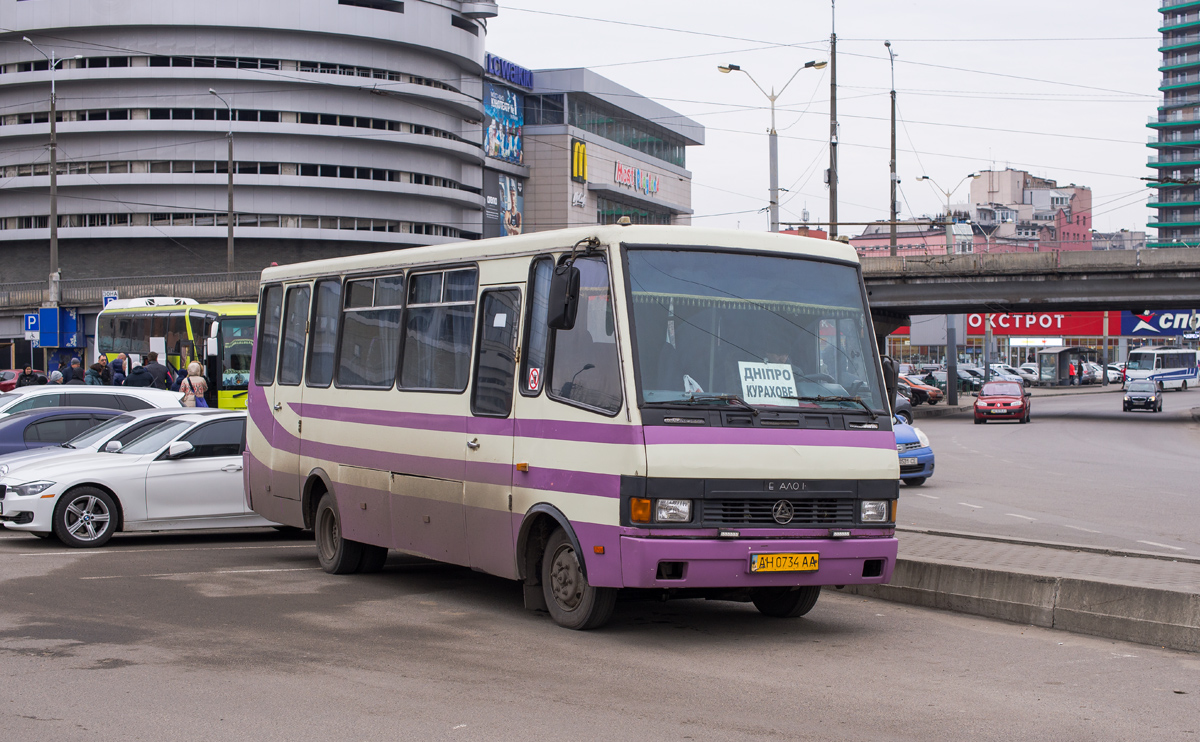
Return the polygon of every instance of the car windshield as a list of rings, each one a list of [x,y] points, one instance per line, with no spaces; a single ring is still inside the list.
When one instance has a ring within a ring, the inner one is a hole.
[[[141,455],[156,452],[182,432],[195,423],[190,420],[171,420],[151,429],[143,435],[121,448],[117,453],[122,454]]]
[[[880,384],[875,351],[856,268],[797,257],[694,250],[630,249],[627,254],[640,389],[644,403],[698,402],[737,404],[740,399],[754,406],[811,407],[887,410]]]
[[[1022,396],[1022,386],[1012,382],[993,382],[984,385],[979,396]]]
[[[1128,387],[1130,392],[1150,392],[1152,393],[1156,391],[1156,386],[1154,382],[1142,381],[1137,382],[1131,382]]]
[[[129,415],[118,415],[82,433],[61,445],[66,448],[82,449],[94,446],[110,434],[132,422],[135,418]]]
[[[1126,366],[1127,370],[1153,370],[1155,362],[1155,355],[1151,353],[1131,353],[1128,358],[1128,361]]]

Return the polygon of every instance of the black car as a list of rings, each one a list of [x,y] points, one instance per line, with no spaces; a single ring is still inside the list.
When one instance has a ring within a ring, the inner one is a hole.
[[[120,413],[118,410],[98,408],[46,407],[19,412],[0,419],[0,455],[37,448],[61,444]]]
[[[1163,409],[1162,396],[1162,391],[1156,382],[1143,379],[1128,382],[1123,404],[1123,411],[1128,412],[1134,409],[1142,409],[1160,413]]]

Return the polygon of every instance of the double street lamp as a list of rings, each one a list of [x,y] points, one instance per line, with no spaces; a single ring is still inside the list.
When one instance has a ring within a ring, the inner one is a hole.
[[[50,181],[50,213],[49,217],[50,239],[50,277],[49,284],[50,294],[49,299],[52,304],[57,305],[58,297],[58,284],[57,280],[59,272],[58,259],[57,172],[56,119],[56,92],[54,74],[56,67],[66,59],[58,57],[53,49],[48,53],[39,47],[28,37],[21,38],[46,58],[51,81],[49,121],[50,127],[50,165],[49,169]],[[73,59],[82,59],[82,55],[75,55]]]
[[[770,94],[759,85],[747,71],[735,64],[730,64],[717,67],[721,73],[740,72],[746,75],[751,81],[770,101],[771,122],[769,131],[770,197],[769,211],[770,217],[770,232],[779,232],[778,144],[775,123],[775,102],[803,69],[821,69],[827,66],[827,61],[809,61],[796,71],[782,87],[777,94],[772,86]]]

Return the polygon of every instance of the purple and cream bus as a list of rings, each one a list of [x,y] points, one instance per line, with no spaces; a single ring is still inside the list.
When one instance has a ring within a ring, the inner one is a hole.
[[[263,272],[247,434],[246,490],[252,509],[271,521],[315,530],[318,561],[331,574],[380,570],[390,549],[518,580],[530,609],[547,610],[558,624],[575,629],[597,628],[610,617],[619,589],[654,590],[662,595],[751,601],[763,614],[791,618],[811,611],[822,585],[887,583],[896,559],[895,523],[899,472],[889,404],[857,257],[848,245],[793,236],[680,227],[615,225],[448,244],[268,268]]]

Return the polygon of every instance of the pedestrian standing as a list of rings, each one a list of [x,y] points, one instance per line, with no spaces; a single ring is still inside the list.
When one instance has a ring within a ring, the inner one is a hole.
[[[124,370],[124,362],[123,354],[111,363],[111,384],[115,386],[119,386],[123,385],[126,377]]]
[[[102,384],[105,385],[112,385],[112,371],[106,355],[101,355],[98,362],[101,367],[100,375]]]
[[[49,376],[48,383],[53,384],[64,384],[64,379],[63,375],[61,371],[55,370],[50,373]]]
[[[153,377],[152,387],[158,389],[167,389],[167,383],[168,371],[166,367],[158,362],[158,355],[156,351],[152,351],[147,354],[147,361],[142,368]]]
[[[1073,361],[1069,363],[1068,373],[1069,375],[1069,386],[1074,386],[1076,383],[1076,367]]]
[[[21,387],[33,385],[37,385],[39,383],[37,374],[33,370],[32,366],[27,365],[24,369],[24,372],[17,376],[16,387]]]
[[[88,368],[87,372],[85,374],[84,383],[87,385],[103,385],[102,377],[101,373],[102,369],[101,365],[97,362]]]
[[[185,393],[182,404],[186,407],[208,407],[205,397],[207,390],[207,382],[203,374],[203,366],[198,362],[193,361],[187,367],[187,378],[180,382],[179,390]]]
[[[146,387],[154,387],[154,376],[143,366],[135,366],[126,377],[123,386]]]

